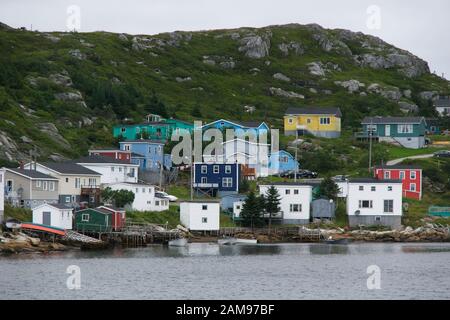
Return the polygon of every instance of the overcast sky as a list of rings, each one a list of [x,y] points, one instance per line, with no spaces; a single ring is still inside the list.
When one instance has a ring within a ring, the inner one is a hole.
[[[181,30],[188,31],[242,27],[259,27],[276,24],[298,23],[302,24],[317,23],[327,28],[343,28],[375,35],[403,49],[408,50],[429,62],[431,70],[439,74],[445,73],[446,78],[450,79],[450,1],[445,0],[310,0],[68,0],[0,0],[0,21],[14,27],[31,27],[40,31],[66,31],[68,22],[73,25],[75,12],[66,13],[72,4],[80,9],[80,32],[101,31],[135,34],[153,34]]]

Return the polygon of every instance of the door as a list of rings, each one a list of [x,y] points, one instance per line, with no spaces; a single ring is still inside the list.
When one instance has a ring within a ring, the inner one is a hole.
[[[391,134],[391,127],[390,125],[386,125],[385,130],[385,134],[386,136],[390,136]]]
[[[43,225],[45,225],[50,226],[51,224],[51,213],[49,212],[43,212]]]

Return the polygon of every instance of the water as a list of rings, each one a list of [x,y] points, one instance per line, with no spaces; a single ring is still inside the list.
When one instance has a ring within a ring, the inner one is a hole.
[[[0,258],[0,299],[295,299],[450,299],[450,244],[354,244],[346,246],[337,246],[318,244],[302,244],[239,246],[219,246],[215,244],[191,244],[185,248],[173,248],[158,246],[136,249],[118,249],[102,252],[68,252],[45,255],[19,255]],[[381,271],[381,290],[367,290],[367,267],[371,265],[377,265]],[[66,283],[69,276],[66,271],[69,265],[78,265],[81,270],[81,288],[77,290],[68,290]]]

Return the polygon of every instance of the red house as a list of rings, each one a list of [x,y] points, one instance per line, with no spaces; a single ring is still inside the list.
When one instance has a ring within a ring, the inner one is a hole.
[[[120,209],[109,206],[101,206],[97,208],[99,209],[113,213],[112,214],[112,220],[111,225],[113,230],[116,231],[120,231],[125,226],[126,218],[126,212],[124,209]]]
[[[127,163],[131,163],[131,151],[120,150],[116,149],[100,149],[98,150],[89,150],[89,155],[99,155],[109,157],[117,160],[121,160],[127,162]]]
[[[403,184],[402,188],[403,192],[403,197],[411,199],[422,200],[422,169],[416,166],[400,165],[396,165],[394,166],[383,166],[375,167],[375,178],[382,180],[401,180]]]

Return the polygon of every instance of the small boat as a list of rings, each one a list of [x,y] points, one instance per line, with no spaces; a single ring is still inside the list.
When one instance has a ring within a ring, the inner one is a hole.
[[[22,225],[21,221],[20,221],[16,219],[8,219],[5,224],[7,229],[20,229]]]
[[[180,238],[178,239],[170,240],[168,243],[169,246],[178,247],[184,247],[188,244],[188,240],[185,238]]]
[[[325,240],[325,243],[329,244],[340,245],[345,245],[349,243],[349,239],[345,238],[341,238],[343,239],[331,239]]]
[[[218,239],[218,241],[217,241],[219,245],[232,245],[236,244],[236,240],[238,239],[230,237],[225,237],[227,238]]]
[[[257,239],[236,239],[236,244],[257,244]]]

